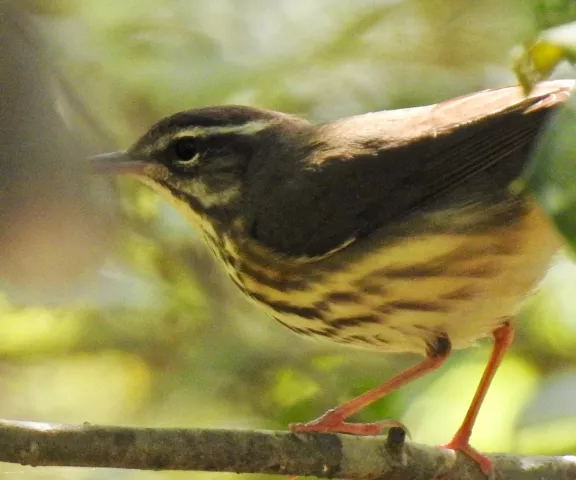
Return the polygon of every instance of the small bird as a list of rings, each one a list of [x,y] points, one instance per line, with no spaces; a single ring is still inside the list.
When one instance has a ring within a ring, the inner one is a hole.
[[[413,352],[425,356],[422,362],[371,390],[331,410],[310,423],[291,425],[294,432],[336,432],[373,435],[398,422],[386,421],[369,424],[347,423],[346,419],[374,401],[443,365],[452,349],[463,349],[478,339],[493,336],[494,348],[464,422],[446,447],[468,454],[488,476],[492,471],[492,462],[468,443],[474,423],[489,386],[515,331],[511,320],[521,302],[544,276],[552,256],[564,242],[532,199],[510,186],[525,168],[539,134],[552,112],[570,96],[574,82],[561,80],[540,83],[527,98],[518,86],[487,90],[427,106],[371,113],[316,125],[292,115],[244,106],[225,105],[187,110],[160,120],[127,151],[98,155],[91,160],[98,173],[131,173],[169,200],[194,225],[240,290],[282,324],[301,335],[323,337],[342,343],[393,353]]]

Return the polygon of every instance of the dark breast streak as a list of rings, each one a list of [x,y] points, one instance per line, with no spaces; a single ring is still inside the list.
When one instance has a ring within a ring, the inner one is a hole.
[[[227,255],[221,255],[233,280],[243,292],[280,322],[298,334],[326,337],[338,342],[380,349],[385,351],[425,353],[438,336],[447,335],[456,348],[464,347],[478,338],[489,335],[507,317],[513,314],[519,303],[545,273],[549,260],[560,244],[560,240],[540,212],[529,207],[514,221],[487,229],[485,225],[476,232],[472,230],[437,229],[431,233],[422,232],[392,240],[385,236],[380,242],[373,238],[367,245],[355,244],[326,258],[301,262],[275,255],[259,246],[236,243],[229,238],[227,242]]]

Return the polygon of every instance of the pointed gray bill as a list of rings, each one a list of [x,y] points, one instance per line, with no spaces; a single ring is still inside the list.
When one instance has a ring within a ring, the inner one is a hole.
[[[146,168],[151,163],[132,157],[129,153],[122,151],[94,155],[88,158],[91,167],[94,173],[101,174],[127,174],[140,175],[144,174]]]

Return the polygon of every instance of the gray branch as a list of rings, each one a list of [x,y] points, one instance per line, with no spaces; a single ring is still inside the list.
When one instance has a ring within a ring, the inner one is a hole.
[[[155,470],[186,470],[314,476],[325,478],[383,479],[395,480],[426,480],[433,479],[486,480],[485,476],[466,458],[449,450],[406,442],[401,429],[393,429],[388,436],[359,436],[328,434],[294,434],[286,432],[213,429],[174,429],[95,426],[86,424],[81,426],[0,420],[0,461],[35,466],[66,466]],[[495,480],[536,480],[549,479],[560,480],[576,478],[576,457],[524,457],[513,455],[489,455],[495,465]]]

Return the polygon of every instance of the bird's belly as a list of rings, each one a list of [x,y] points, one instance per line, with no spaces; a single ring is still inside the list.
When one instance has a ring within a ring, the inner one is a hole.
[[[252,275],[239,275],[238,280],[242,289],[283,324],[300,334],[322,336],[338,342],[398,353],[409,352],[425,354],[439,335],[447,335],[454,348],[462,348],[479,338],[486,336],[514,314],[522,301],[545,274],[551,258],[561,244],[560,239],[547,220],[539,211],[533,209],[512,226],[505,226],[483,234],[438,234],[409,237],[396,244],[389,244],[375,249],[372,254],[339,263],[340,267],[324,270],[322,264],[311,263],[290,276],[276,276],[276,282],[285,282],[286,288],[263,284]]]

